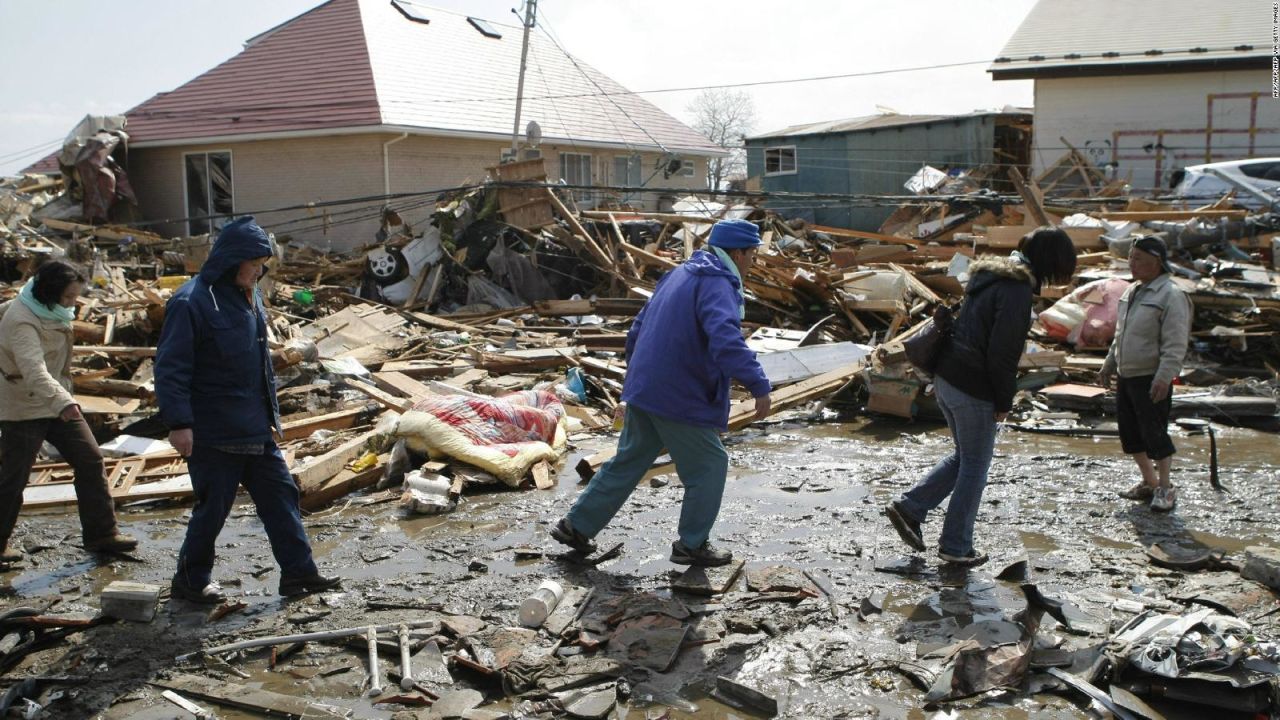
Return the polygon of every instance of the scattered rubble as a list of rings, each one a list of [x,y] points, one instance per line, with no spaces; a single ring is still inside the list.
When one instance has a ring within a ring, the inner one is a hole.
[[[760,225],[765,244],[748,276],[745,328],[774,385],[773,412],[792,421],[823,419],[825,410],[916,418],[935,415],[927,382],[906,363],[901,344],[940,306],[960,298],[969,262],[985,253],[1005,253],[1040,223],[1064,225],[1079,247],[1079,269],[1072,285],[1043,289],[1040,318],[1024,356],[1012,428],[1037,434],[1114,435],[1114,397],[1093,384],[1115,326],[1116,299],[1128,282],[1124,257],[1134,234],[1161,233],[1196,309],[1192,351],[1174,394],[1174,414],[1225,424],[1279,430],[1276,402],[1280,300],[1272,251],[1280,220],[1223,202],[1192,209],[1130,197],[1074,150],[1032,183],[1012,175],[1021,203],[988,189],[991,171],[921,179],[920,202],[902,206],[877,233],[816,226],[755,206],[685,198],[666,214],[602,208],[583,212],[550,187],[540,160],[500,166],[486,185],[439,199],[425,224],[412,225],[392,206],[371,245],[345,255],[327,255],[278,237],[279,253],[265,282],[286,454],[307,510],[338,518],[342,504],[398,503],[406,515],[446,515],[498,491],[553,489],[572,448],[612,429],[626,367],[623,351],[628,326],[663,273],[694,253],[717,218],[745,218]],[[882,588],[850,596],[813,567],[741,563],[674,574],[659,592],[569,584],[536,627],[518,627],[515,611],[524,594],[509,586],[508,607],[489,608],[422,598],[396,603],[356,595],[307,604],[288,620],[307,632],[242,632],[254,619],[236,619],[239,640],[224,646],[174,648],[153,694],[197,714],[195,700],[296,717],[349,716],[348,710],[232,679],[240,665],[279,665],[296,678],[373,690],[376,707],[427,708],[418,717],[611,717],[617,704],[657,703],[688,712],[687,703],[662,677],[696,647],[751,648],[819,622],[881,623],[890,603]],[[1154,695],[1252,712],[1271,710],[1278,646],[1231,612],[1199,611],[1171,603],[1119,620],[1131,606],[1116,600],[1110,624],[1029,585],[1024,556],[998,578],[1023,583],[1024,612],[966,623],[903,626],[901,637],[919,642],[915,662],[815,668],[815,678],[865,673],[874,687],[892,670],[920,685],[921,703],[948,703],[1020,689],[1073,688],[1122,717]],[[41,258],[64,254],[91,269],[92,285],[76,314],[75,394],[104,447],[111,493],[121,505],[182,503],[192,495],[189,476],[154,413],[151,362],[168,295],[200,267],[212,238],[163,238],[141,230],[38,214],[63,191],[61,179],[29,176],[0,184],[0,300],[10,299]],[[29,653],[121,616],[144,624],[155,610],[151,587],[122,585],[102,597],[102,617],[72,618],[17,607],[0,615],[3,669],[19,668]],[[705,691],[755,716],[786,711],[775,687],[725,673],[708,679]],[[69,466],[50,455],[34,466],[23,512],[74,505]],[[1233,571],[1232,558],[1221,553],[1190,558],[1153,543],[1148,556],[1166,572]],[[512,548],[511,562],[547,561],[589,574],[623,554],[620,544],[592,558],[553,557],[536,548]],[[1260,546],[1243,555],[1243,575],[1275,588],[1276,552]],[[361,627],[323,630],[330,603],[363,602]],[[458,547],[428,548],[480,577],[496,562]],[[606,450],[583,456],[575,468],[585,482],[612,454]],[[753,410],[745,393],[731,411],[730,429],[747,427]],[[815,474],[783,489],[796,494],[830,491]],[[875,568],[910,576],[920,567],[879,558]],[[661,457],[649,475],[659,491],[674,467]],[[401,548],[368,547],[366,564],[390,560]],[[7,708],[35,691],[18,683],[3,702]],[[208,624],[247,608],[242,604],[216,609]],[[1214,593],[1190,588],[1191,608]]]

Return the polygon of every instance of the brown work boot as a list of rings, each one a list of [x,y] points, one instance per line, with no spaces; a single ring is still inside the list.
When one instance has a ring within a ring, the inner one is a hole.
[[[10,549],[9,547],[5,546],[2,552],[0,552],[0,564],[9,564],[19,562],[23,559],[24,555],[21,551]]]
[[[83,541],[85,549],[91,552],[124,552],[134,550],[138,544],[137,540],[130,536],[116,533],[112,535]]]

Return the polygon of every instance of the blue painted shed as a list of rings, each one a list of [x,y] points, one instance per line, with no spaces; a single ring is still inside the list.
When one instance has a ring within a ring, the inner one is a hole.
[[[1027,176],[1030,157],[1032,111],[1007,108],[1001,111],[981,111],[963,115],[905,115],[893,113],[800,125],[745,138],[749,186],[769,192],[802,192],[847,195],[907,195],[904,184],[925,164],[944,170],[971,169],[984,165],[1016,166]],[[821,225],[875,231],[897,205],[888,201],[875,208],[865,200],[793,198],[784,197],[770,198],[765,204],[786,217],[799,217]]]

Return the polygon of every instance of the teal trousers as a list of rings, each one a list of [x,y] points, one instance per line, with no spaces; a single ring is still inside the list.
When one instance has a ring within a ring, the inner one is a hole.
[[[728,455],[716,430],[682,423],[653,415],[628,404],[616,455],[598,471],[578,498],[567,517],[572,529],[593,538],[611,521],[664,448],[671,455],[684,488],[678,531],[679,540],[687,548],[696,549],[707,541],[720,509],[728,467]]]

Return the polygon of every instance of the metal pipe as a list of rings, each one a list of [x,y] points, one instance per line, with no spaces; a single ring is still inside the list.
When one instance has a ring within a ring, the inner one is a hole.
[[[381,676],[378,663],[377,630],[376,626],[369,626],[367,630],[368,652],[368,658],[370,677],[370,687],[367,694],[372,697],[382,694],[383,690],[381,683]]]
[[[399,684],[402,690],[407,691],[413,688],[414,682],[412,674],[408,625],[402,624],[399,627],[399,645],[401,661],[401,679]]]
[[[176,662],[185,662],[201,655],[214,655],[258,647],[309,641],[318,641],[338,639],[365,634],[369,626],[283,636],[276,636],[238,642],[176,656]],[[404,625],[414,629],[436,625],[439,620],[419,620]],[[400,624],[389,624],[375,627],[375,631],[384,632],[396,631]]]
[[[389,159],[389,154],[388,150],[389,146],[407,138],[409,133],[404,131],[399,137],[390,140],[384,143],[382,148],[383,154],[384,184],[384,196],[390,196]]]

